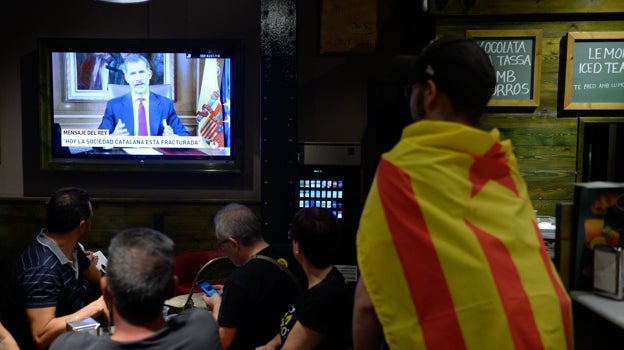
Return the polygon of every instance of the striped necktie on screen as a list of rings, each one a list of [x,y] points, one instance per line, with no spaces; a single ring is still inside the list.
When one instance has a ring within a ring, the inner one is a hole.
[[[138,119],[138,132],[139,136],[146,136],[148,135],[147,128],[147,120],[146,116],[145,107],[143,103],[144,98],[139,98]]]

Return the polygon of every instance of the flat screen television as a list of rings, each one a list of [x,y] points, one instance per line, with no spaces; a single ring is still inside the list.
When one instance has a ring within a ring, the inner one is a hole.
[[[41,169],[93,171],[235,172],[241,172],[243,126],[242,105],[242,45],[240,40],[174,39],[101,39],[43,38],[38,41],[40,80],[40,117],[42,146]],[[145,91],[148,84],[150,92],[146,102],[148,132],[139,133],[139,103],[135,92]],[[150,68],[145,68],[136,62],[144,62]],[[127,62],[128,70],[123,69]]]

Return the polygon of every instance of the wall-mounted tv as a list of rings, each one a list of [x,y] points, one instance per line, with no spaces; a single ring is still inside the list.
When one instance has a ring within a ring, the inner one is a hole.
[[[95,171],[240,172],[242,152],[243,119],[242,112],[242,43],[237,40],[174,39],[103,39],[41,38],[38,43],[40,78],[40,114],[42,149],[41,169]]]

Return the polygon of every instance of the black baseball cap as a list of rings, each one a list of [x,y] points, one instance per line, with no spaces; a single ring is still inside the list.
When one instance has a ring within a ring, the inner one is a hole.
[[[456,106],[478,110],[484,108],[493,94],[496,83],[496,74],[489,57],[481,47],[472,39],[459,36],[445,36],[431,42],[424,48],[419,56],[413,56],[409,66],[407,79],[411,83],[424,82],[429,79],[434,81],[438,89],[447,94]]]

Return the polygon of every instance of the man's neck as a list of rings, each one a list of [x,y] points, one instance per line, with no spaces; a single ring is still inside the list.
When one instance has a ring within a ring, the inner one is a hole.
[[[328,266],[323,268],[319,268],[315,267],[306,259],[302,260],[304,261],[299,261],[304,268],[308,281],[308,290],[318,284],[326,278],[333,268],[333,265]]]
[[[143,94],[137,94],[133,92],[132,95],[131,93],[133,99],[144,98],[142,99],[149,100],[149,91]]]
[[[73,252],[75,248],[78,241],[78,236],[72,232],[63,234],[59,234],[53,233],[47,231],[43,233],[48,237],[48,238],[54,242],[68,259],[73,261]]]
[[[114,317],[114,332],[110,339],[121,342],[128,342],[135,341],[147,338],[153,335],[165,327],[166,324],[163,317],[160,315],[151,321],[144,324],[137,325],[129,322],[120,317],[119,318],[115,312]]]
[[[440,93],[434,103],[431,104],[429,109],[426,110],[426,116],[422,119],[439,120],[444,121],[455,122],[471,126],[471,119],[465,113],[456,111],[453,107],[452,103],[447,95],[443,93]]]
[[[256,255],[263,250],[269,246],[269,244],[265,241],[263,240],[258,243],[252,246],[247,248],[247,257],[248,255],[247,261],[249,261],[250,260],[252,256]]]

